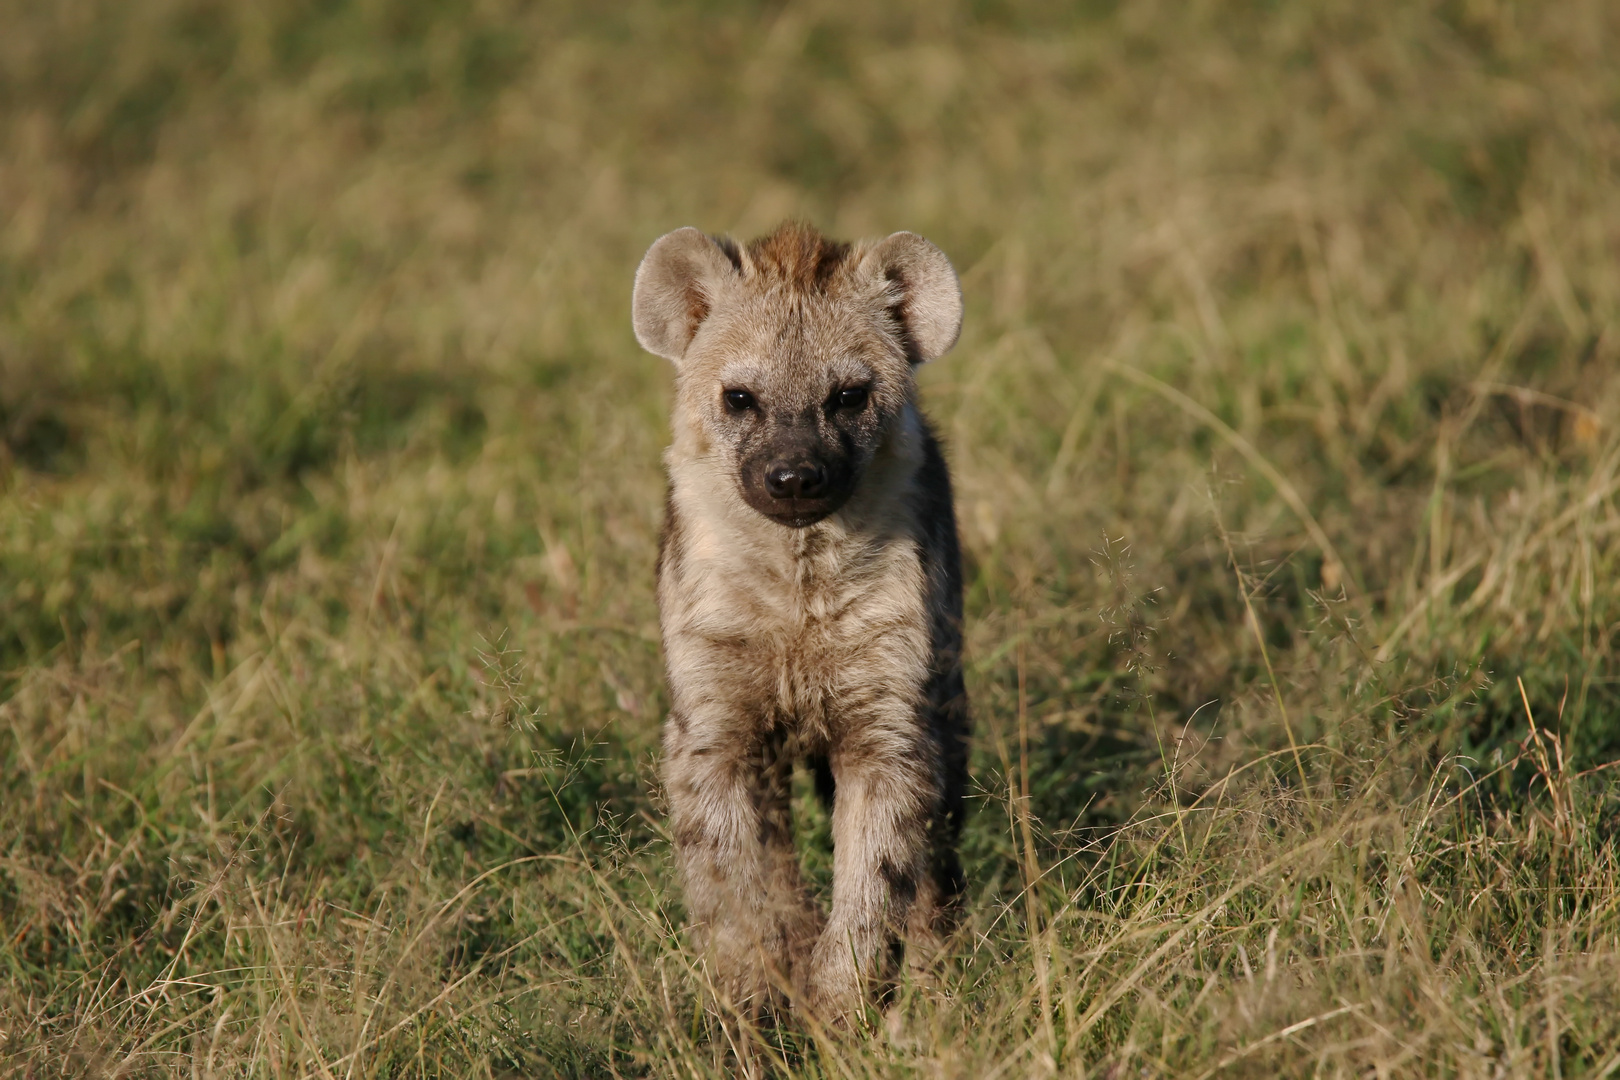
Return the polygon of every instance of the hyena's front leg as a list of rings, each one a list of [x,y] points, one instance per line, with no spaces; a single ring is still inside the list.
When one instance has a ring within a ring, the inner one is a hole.
[[[818,924],[801,883],[793,849],[790,803],[791,763],[781,731],[763,731],[730,712],[713,707],[690,714],[673,713],[666,729],[664,775],[675,845],[692,931],[710,966],[718,992],[732,1007],[753,1014],[793,975],[796,959],[813,939]]]
[[[833,898],[830,916],[811,956],[807,1002],[814,1014],[824,1020],[838,1022],[858,1007],[869,981],[877,974],[890,944],[906,937],[915,904],[933,900],[929,870],[930,824],[940,806],[935,752],[915,721],[913,710],[897,703],[892,715],[851,722],[848,734],[832,748],[830,760],[836,786],[832,817],[834,852]]]

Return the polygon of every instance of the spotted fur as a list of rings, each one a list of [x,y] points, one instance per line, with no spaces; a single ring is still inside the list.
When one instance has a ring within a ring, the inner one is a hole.
[[[677,364],[667,512],[658,566],[658,596],[672,708],[665,729],[662,774],[691,926],[722,992],[737,1008],[756,1009],[782,993],[829,1021],[848,1015],[906,945],[911,963],[925,965],[940,943],[963,880],[956,850],[966,776],[967,705],[961,671],[961,576],[949,477],[939,446],[917,406],[914,367],[954,345],[962,312],[956,276],[943,252],[911,233],[856,245],[832,242],[805,226],[787,225],[745,246],[684,228],[655,242],[638,270],[633,308],[639,341]],[[794,761],[809,763],[831,808],[835,868],[830,911],[823,913],[800,880],[789,798]]]

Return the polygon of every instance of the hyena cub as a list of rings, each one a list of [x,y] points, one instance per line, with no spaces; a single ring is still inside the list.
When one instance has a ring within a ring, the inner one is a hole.
[[[937,947],[963,882],[956,849],[962,820],[968,716],[961,666],[961,575],[949,477],[938,443],[916,405],[914,368],[953,347],[963,311],[956,271],[938,247],[907,231],[856,246],[830,241],[806,226],[787,225],[745,246],[685,227],[653,244],[636,273],[632,322],[641,345],[677,364],[667,511],[658,567],[658,596],[672,707],[664,732],[663,775],[689,914],[722,993],[738,1008],[756,1009],[782,990],[826,1020],[847,1016],[872,981],[889,978],[906,942],[917,966]],[[831,810],[834,860],[831,912],[824,916],[801,882],[792,836],[790,784],[795,759],[805,760]]]

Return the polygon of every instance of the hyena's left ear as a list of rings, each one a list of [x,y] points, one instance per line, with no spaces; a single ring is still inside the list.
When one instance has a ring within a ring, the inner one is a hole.
[[[650,247],[636,271],[633,293],[632,324],[639,343],[649,351],[679,364],[690,342],[729,280],[739,273],[738,257],[735,245],[728,240],[716,241],[695,228],[687,227],[665,234]]]
[[[947,256],[936,246],[917,234],[902,231],[890,235],[868,252],[861,264],[861,271],[886,282],[891,308],[901,322],[917,363],[932,360],[949,351],[957,341],[962,323],[963,303],[957,275]]]

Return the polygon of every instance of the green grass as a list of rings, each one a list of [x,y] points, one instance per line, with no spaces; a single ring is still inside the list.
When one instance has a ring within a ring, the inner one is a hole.
[[[0,1076],[726,1076],[733,1064],[684,944],[655,774],[662,689],[652,583],[670,369],[636,348],[627,319],[632,269],[652,238],[682,224],[749,235],[799,215],[843,237],[915,229],[954,257],[968,302],[962,344],[923,373],[925,402],[950,446],[968,566],[970,687],[977,723],[965,922],[937,986],[903,987],[892,1015],[841,1041],[787,1029],[756,1032],[779,1071],[812,1076],[1611,1076],[1620,1073],[1620,777],[1620,589],[1620,9],[1609,3],[952,3],[622,4],[329,0],[10,3],[0,38]],[[825,841],[826,825],[806,793],[800,831]]]

